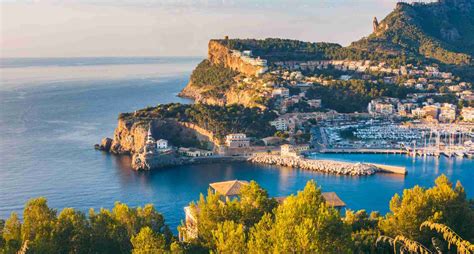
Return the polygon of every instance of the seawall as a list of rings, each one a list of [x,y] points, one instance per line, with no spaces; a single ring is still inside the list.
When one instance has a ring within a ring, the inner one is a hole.
[[[366,163],[354,163],[326,160],[320,160],[308,159],[297,157],[285,157],[278,155],[257,154],[248,159],[249,162],[261,164],[276,165],[295,168],[299,168],[305,170],[315,171],[324,173],[340,175],[350,175],[355,176],[372,175],[378,172],[401,174],[405,175],[407,170],[403,167],[391,166],[378,164]]]
[[[315,171],[324,173],[340,175],[349,175],[356,176],[371,175],[375,174],[378,170],[374,165],[359,163],[351,163],[334,161],[326,160],[315,160],[307,159],[296,157],[284,157],[277,155],[255,155],[249,158],[249,162],[261,164],[277,165],[282,166],[295,168],[299,168],[305,170]]]

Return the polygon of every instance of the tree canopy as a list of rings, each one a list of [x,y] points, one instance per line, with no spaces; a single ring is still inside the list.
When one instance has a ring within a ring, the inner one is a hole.
[[[337,210],[327,205],[319,188],[314,181],[309,181],[304,188],[295,195],[291,195],[279,203],[254,181],[242,188],[240,197],[224,202],[219,195],[209,191],[206,196],[202,195],[198,201],[189,205],[197,218],[198,237],[184,242],[179,242],[171,233],[165,223],[163,216],[151,205],[132,208],[118,201],[112,209],[91,210],[88,215],[70,208],[63,209],[59,214],[48,206],[45,198],[32,199],[25,204],[22,221],[15,212],[5,221],[0,221],[0,253],[5,254],[15,253],[26,246],[29,253],[263,253],[390,253],[404,251],[414,253],[428,252],[457,253],[469,253],[474,250],[474,210],[460,182],[454,185],[442,174],[431,188],[414,187],[403,191],[402,195],[395,194],[390,203],[390,212],[383,216],[376,212],[368,214],[365,210],[355,211],[347,210],[344,216]],[[184,224],[178,229],[184,234]]]

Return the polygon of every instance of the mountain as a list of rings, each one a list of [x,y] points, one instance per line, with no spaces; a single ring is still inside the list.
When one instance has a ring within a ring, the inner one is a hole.
[[[403,54],[409,56],[421,57],[447,64],[462,65],[472,63],[474,52],[474,0],[441,0],[434,3],[398,3],[395,9],[384,19],[379,23],[375,18],[373,33],[369,36],[353,43],[349,47],[349,49],[370,52],[382,52],[387,54],[398,55]]]

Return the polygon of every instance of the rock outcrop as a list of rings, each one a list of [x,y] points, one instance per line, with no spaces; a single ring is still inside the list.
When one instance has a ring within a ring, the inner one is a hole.
[[[100,144],[96,144],[95,147],[97,150],[108,151],[110,150],[113,140],[111,138],[107,138],[107,137],[102,139]]]
[[[216,141],[210,132],[206,132],[192,124],[179,122],[174,119],[151,119],[129,118],[127,119],[119,119],[117,127],[114,132],[114,136],[111,142],[110,149],[103,149],[115,154],[134,154],[139,153],[145,144],[148,128],[150,127],[156,139],[162,138],[166,139],[172,143],[186,145],[190,146],[205,143],[207,143],[209,150],[213,148]]]
[[[199,64],[195,69],[186,87],[180,92],[179,96],[193,99],[197,103],[223,106],[225,105],[238,104],[248,107],[254,107],[267,108],[263,104],[262,84],[257,82],[253,83],[243,82],[246,78],[257,79],[256,77],[267,69],[266,64],[260,65],[256,64],[256,58],[246,56],[242,56],[240,52],[233,51],[225,45],[226,40],[211,40],[209,43],[208,54],[208,58]]]
[[[114,132],[113,140],[110,148],[110,152],[117,154],[132,154],[137,153],[144,147],[146,139],[148,127],[150,123],[149,121],[141,121],[133,119],[119,119],[117,127]]]
[[[222,97],[218,98],[210,96],[202,96],[206,91],[193,85],[191,80],[186,87],[178,94],[182,97],[193,99],[197,103],[201,103],[211,105],[216,105],[223,106],[227,105],[238,104],[242,105],[246,107],[258,107],[263,109],[267,107],[256,102],[256,97],[250,89],[245,91],[240,90],[236,87],[232,87],[226,91]]]
[[[244,74],[248,76],[255,76],[262,71],[264,67],[251,64],[245,61],[239,56],[233,53],[231,49],[224,45],[226,41],[216,40],[210,40],[208,47],[208,58],[210,62],[217,65],[222,64],[226,67]]]

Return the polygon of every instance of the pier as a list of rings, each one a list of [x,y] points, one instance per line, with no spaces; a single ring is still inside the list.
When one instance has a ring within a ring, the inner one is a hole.
[[[372,149],[368,148],[352,149],[351,148],[347,149],[335,149],[325,148],[320,150],[319,149],[319,153],[338,153],[359,154],[405,154],[409,153],[405,150],[399,149]]]
[[[378,172],[407,175],[406,167],[393,166],[369,163],[355,163],[327,160],[308,159],[300,157],[287,157],[278,155],[256,154],[247,160],[252,163],[283,166],[307,170],[339,175],[350,175],[355,176],[372,175]]]
[[[373,165],[379,169],[379,172],[387,173],[400,174],[405,175],[408,173],[406,169],[406,167],[400,166],[394,166],[382,164],[377,164],[371,163],[369,164]]]

